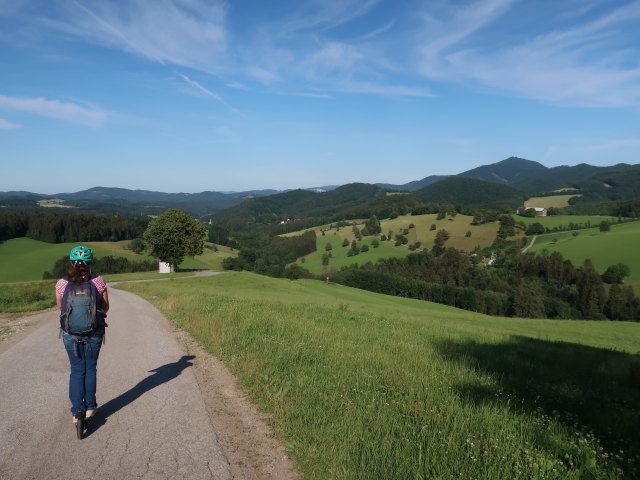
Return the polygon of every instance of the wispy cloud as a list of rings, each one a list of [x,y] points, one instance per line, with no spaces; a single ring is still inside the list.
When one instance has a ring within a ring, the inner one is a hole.
[[[556,146],[549,146],[546,151],[544,155],[543,159],[546,160],[550,159],[558,150],[558,147]]]
[[[587,146],[579,149],[581,151],[585,152],[589,152],[607,150],[614,150],[631,147],[635,147],[640,145],[640,138],[629,138],[623,139],[612,140],[608,142],[604,143]]]
[[[507,12],[516,0],[478,0],[471,4],[452,9],[442,9],[436,12],[423,12],[421,16],[424,22],[424,31],[421,35],[423,44],[420,50],[422,60],[419,69],[426,76],[439,78],[446,75],[446,58],[442,57],[453,48],[463,44],[468,37],[491,24]],[[444,14],[445,18],[441,18]]]
[[[48,25],[84,39],[90,42],[122,49],[145,57],[155,62],[166,63],[189,67],[211,72],[219,71],[221,58],[225,54],[227,46],[227,35],[225,29],[225,4],[220,0],[207,1],[203,0],[133,0],[126,2],[110,0],[86,0],[81,3],[74,0],[60,2],[65,10],[61,20],[42,20]]]
[[[332,91],[345,93],[349,93],[373,95],[395,96],[416,97],[432,97],[436,95],[422,87],[415,87],[400,85],[379,84],[375,83],[355,81],[346,81],[344,82],[336,82],[327,86],[326,89]]]
[[[198,91],[206,96],[215,100],[223,105],[233,112],[237,112],[237,110],[226,102],[225,102],[223,98],[213,92],[200,84],[196,81],[183,74],[178,74],[185,82],[193,87]]]
[[[513,41],[507,48],[498,48],[480,43],[471,45],[465,40],[479,28],[494,23],[512,2],[496,0],[488,2],[478,2],[477,5],[500,8],[484,8],[486,15],[471,20],[466,12],[458,14],[454,20],[438,24],[439,28],[452,31],[428,43],[422,48],[423,57],[421,72],[430,78],[477,82],[503,92],[563,105],[585,107],[616,107],[640,104],[640,68],[637,60],[640,50],[632,36],[625,35],[624,26],[632,26],[640,20],[640,1],[635,1],[596,17],[590,14],[588,22],[583,18],[575,19],[571,24],[537,36]]]
[[[48,100],[44,98],[28,98],[12,97],[0,95],[0,109],[6,109],[15,110],[46,117],[59,119],[86,126],[97,127],[103,124],[106,120],[108,116],[106,112],[98,108],[83,106],[73,103],[63,102],[56,100]]]
[[[391,20],[384,25],[362,36],[357,39],[359,41],[363,41],[370,40],[381,35],[386,32],[390,30],[395,26],[396,22],[395,20]]]
[[[21,125],[12,123],[0,118],[0,130],[5,130],[21,128]]]
[[[381,0],[342,0],[338,2],[319,0],[308,0],[305,2],[301,2],[301,8],[289,18],[281,23],[279,30],[287,34],[296,33],[302,30],[328,30],[349,22],[368,13]]]

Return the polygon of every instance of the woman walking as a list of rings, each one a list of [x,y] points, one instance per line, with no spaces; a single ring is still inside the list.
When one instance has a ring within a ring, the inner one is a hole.
[[[70,363],[69,396],[71,403],[71,412],[74,424],[78,422],[78,415],[88,419],[94,415],[97,407],[96,398],[96,384],[97,362],[101,346],[103,342],[106,324],[105,319],[109,304],[106,284],[101,276],[90,276],[90,266],[94,256],[92,250],[85,246],[77,246],[72,249],[69,257],[70,263],[66,278],[61,278],[56,284],[56,300],[60,313],[60,323],[64,344]]]

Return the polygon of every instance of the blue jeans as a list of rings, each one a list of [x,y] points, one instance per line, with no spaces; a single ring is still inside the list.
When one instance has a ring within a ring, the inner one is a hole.
[[[87,337],[86,344],[82,342],[76,342],[72,336],[63,331],[63,342],[69,358],[70,364],[69,395],[72,406],[71,411],[72,415],[90,409],[94,409],[97,407],[96,398],[96,384],[97,362],[103,338],[103,334],[97,334]]]

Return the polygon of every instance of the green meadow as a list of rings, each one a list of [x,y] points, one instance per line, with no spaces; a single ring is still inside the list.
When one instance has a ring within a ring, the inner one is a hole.
[[[391,231],[393,238],[407,230],[408,245],[395,246],[395,240],[379,241],[379,245],[376,249],[371,245],[374,239],[380,239],[379,235],[363,237],[362,241],[358,242],[359,247],[365,245],[369,246],[369,251],[360,253],[355,256],[347,256],[350,246],[343,247],[342,243],[346,238],[350,243],[356,238],[350,226],[329,229],[329,224],[315,228],[317,238],[316,251],[306,256],[302,265],[313,273],[318,274],[322,272],[322,255],[327,252],[326,247],[328,242],[332,245],[331,253],[332,257],[327,268],[333,268],[337,269],[354,263],[363,264],[370,261],[375,263],[378,259],[405,256],[410,253],[408,246],[419,241],[424,247],[432,248],[436,233],[441,229],[447,230],[450,234],[450,238],[445,245],[467,251],[473,250],[477,246],[483,247],[491,244],[496,236],[498,226],[497,222],[481,225],[471,225],[472,217],[463,215],[449,216],[444,219],[436,220],[437,215],[405,215],[392,220],[381,220],[382,234],[387,235]],[[361,230],[365,221],[355,221]],[[301,230],[287,235],[301,235]],[[436,230],[429,230],[432,224],[436,224]],[[471,236],[466,236],[467,231],[471,231]]]
[[[77,243],[67,243],[51,244],[24,237],[8,240],[0,244],[0,283],[9,282],[19,282],[41,280],[44,272],[51,270],[56,260],[68,254]],[[218,252],[205,248],[203,255],[192,258],[186,258],[180,266],[181,269],[205,269],[222,270],[222,260],[226,257],[234,254],[226,247],[220,247]],[[130,241],[120,242],[85,242],[86,245],[90,246],[97,258],[109,255],[127,258],[132,261],[153,258],[146,255],[138,255],[124,247]]]
[[[573,232],[564,232],[540,235],[530,251],[539,252],[545,250],[549,252],[558,251],[566,258],[570,259],[576,267],[582,265],[585,259],[590,258],[598,272],[603,273],[608,266],[619,263],[623,263],[630,267],[631,272],[628,282],[640,282],[640,252],[638,248],[640,237],[640,221],[621,224],[612,225],[610,232],[600,232],[598,228],[578,230],[578,236],[573,236]]]
[[[3,284],[0,288],[0,313],[12,313],[36,311],[48,308],[55,306],[55,295],[54,291],[55,279],[35,282]]]
[[[525,217],[517,215],[513,215],[515,220],[524,222],[527,225],[537,222],[548,228],[552,229],[556,227],[569,229],[569,224],[573,223],[575,225],[580,226],[577,228],[582,228],[588,224],[592,226],[598,226],[603,221],[608,221],[612,223],[616,223],[618,218],[606,216],[595,216],[565,215],[541,217]]]
[[[317,281],[291,281],[235,272],[217,276],[169,282],[122,284],[117,287],[139,294],[156,305],[176,326],[188,330],[210,352],[223,360],[235,373],[253,401],[268,417],[276,436],[284,443],[306,479],[611,479],[638,478],[640,457],[640,325],[633,323],[512,319],[486,316],[426,302],[381,295]]]

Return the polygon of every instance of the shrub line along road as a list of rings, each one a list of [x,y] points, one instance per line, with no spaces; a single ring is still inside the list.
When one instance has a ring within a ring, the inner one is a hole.
[[[78,441],[71,421],[68,396],[68,358],[58,335],[57,312],[50,310],[34,315],[32,322],[43,322],[26,336],[0,353],[0,384],[3,390],[0,405],[0,478],[41,479],[117,479],[145,478],[232,479],[229,464],[220,446],[191,366],[193,357],[186,356],[176,341],[166,320],[152,305],[130,293],[110,288],[111,309],[107,320],[109,325],[98,363],[98,413],[84,440]]]

